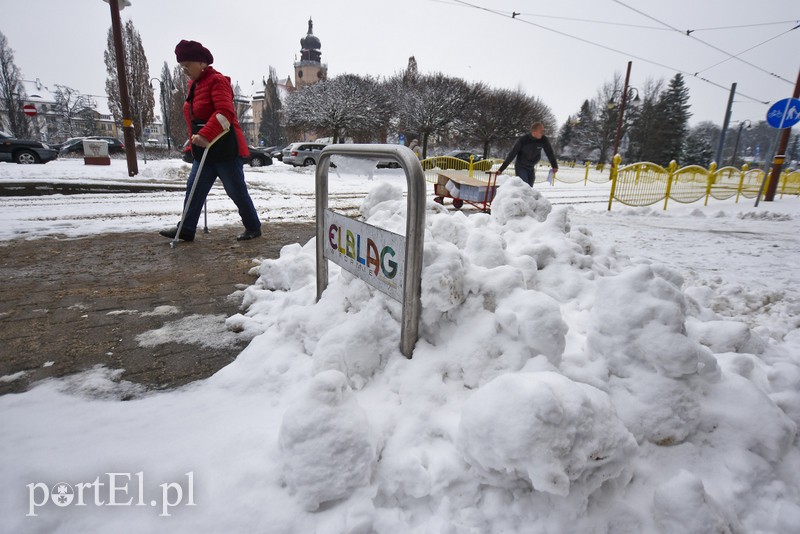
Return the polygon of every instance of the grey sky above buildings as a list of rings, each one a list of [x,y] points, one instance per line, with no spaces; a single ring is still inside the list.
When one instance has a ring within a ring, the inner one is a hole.
[[[322,42],[322,61],[328,64],[329,76],[348,73],[388,76],[403,70],[413,54],[422,72],[438,71],[498,88],[521,89],[550,105],[560,125],[616,73],[623,76],[628,60],[633,61],[630,85],[642,89],[649,78],[669,80],[678,71],[684,72],[690,92],[692,125],[707,119],[721,125],[732,81],[739,85],[732,120],[763,120],[770,103],[791,96],[800,65],[800,25],[800,4],[795,0],[574,0],[541,2],[518,0],[336,0],[309,0],[302,2],[251,0],[218,1],[131,0],[132,4],[121,12],[123,21],[131,19],[141,35],[153,77],[159,75],[164,60],[175,66],[174,45],[181,39],[199,40],[214,53],[216,68],[238,82],[243,91],[259,90],[271,64],[281,78],[291,75],[310,16],[314,21],[314,33]],[[4,5],[0,28],[15,51],[15,61],[27,80],[38,78],[46,85],[64,84],[88,94],[103,95],[106,75],[103,57],[110,20],[109,6],[101,0],[28,0]]]

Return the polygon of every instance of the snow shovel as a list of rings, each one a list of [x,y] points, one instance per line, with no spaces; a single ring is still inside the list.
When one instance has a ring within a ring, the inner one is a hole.
[[[230,123],[223,115],[218,113],[216,117],[220,124],[223,126],[224,130],[211,141],[207,147],[205,147],[188,197],[184,207],[178,228],[174,238],[170,243],[170,247],[173,248],[177,245],[182,228],[197,185],[209,150],[213,144],[229,131],[230,127]],[[207,233],[207,218],[206,220],[206,228],[205,233]]]

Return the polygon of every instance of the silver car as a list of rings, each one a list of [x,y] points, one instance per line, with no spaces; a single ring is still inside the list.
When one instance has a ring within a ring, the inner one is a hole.
[[[300,166],[317,165],[321,151],[327,146],[325,143],[311,142],[298,142],[289,145],[283,149],[283,163],[295,166]]]

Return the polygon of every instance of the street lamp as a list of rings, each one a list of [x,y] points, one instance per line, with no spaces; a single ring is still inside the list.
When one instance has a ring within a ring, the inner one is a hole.
[[[740,137],[742,130],[746,128],[747,130],[751,129],[751,121],[746,119],[740,122],[738,129],[734,148],[733,153],[731,160],[731,166],[735,166],[737,153],[738,152],[738,148]]]
[[[168,152],[171,152],[171,134],[169,122],[170,108],[169,110],[168,101],[165,97],[164,86],[164,82],[159,78],[155,77],[150,79],[149,84],[150,88],[153,88],[152,80],[157,80],[160,85],[160,97],[162,104],[162,111],[164,115],[164,123],[167,142]],[[170,88],[170,94],[175,88],[174,84],[171,81]]]
[[[622,123],[629,91],[635,92],[635,97],[632,103],[637,107],[640,103],[638,89],[629,86],[629,81],[632,62],[628,61],[626,75],[623,89],[621,95],[621,101],[619,114],[613,149],[612,156],[616,155],[618,150],[621,136]],[[614,99],[614,95],[617,91],[612,94],[612,98],[609,104],[609,109],[613,109]]]
[[[631,105],[635,107],[639,107],[641,105],[641,101],[638,90],[637,88],[630,86],[632,87],[628,87],[628,96],[626,100],[633,96],[631,100]],[[613,110],[617,107],[616,100],[622,92],[620,89],[616,89],[609,100],[607,106],[609,110]]]

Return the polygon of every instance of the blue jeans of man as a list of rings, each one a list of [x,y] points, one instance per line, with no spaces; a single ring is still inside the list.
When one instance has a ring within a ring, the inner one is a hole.
[[[515,167],[515,174],[519,177],[530,186],[533,187],[535,179],[535,169],[526,169],[518,167]]]
[[[262,226],[245,183],[242,158],[237,158],[229,161],[215,162],[206,161],[199,177],[196,176],[200,164],[200,160],[195,159],[187,181],[186,195],[184,201],[185,206],[195,179],[199,180],[187,212],[182,231],[189,233],[195,233],[200,215],[207,196],[218,176],[221,180],[227,194],[236,205],[246,230],[258,230]]]

